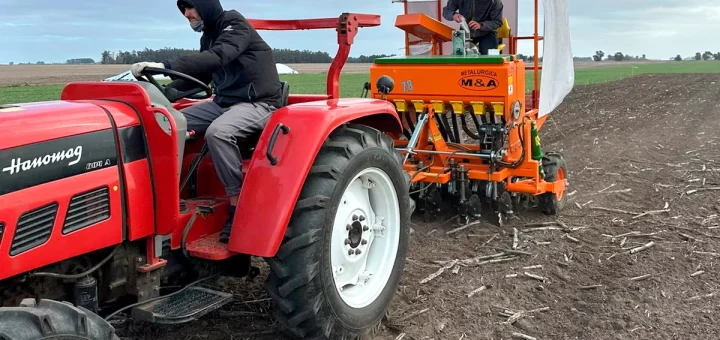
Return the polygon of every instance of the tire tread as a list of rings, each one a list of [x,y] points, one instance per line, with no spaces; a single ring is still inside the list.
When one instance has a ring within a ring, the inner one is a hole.
[[[368,148],[378,147],[386,150],[400,165],[401,157],[394,148],[392,140],[381,132],[368,126],[349,124],[340,127],[332,132],[318,153],[301,192],[280,248],[274,258],[266,259],[271,269],[266,286],[270,296],[279,307],[273,312],[285,332],[297,338],[310,339],[352,339],[361,335],[346,330],[341,324],[333,319],[327,307],[328,302],[319,281],[320,273],[320,263],[317,259],[320,250],[321,227],[325,222],[326,212],[332,205],[330,198],[343,172],[349,170],[347,166],[354,156]]]

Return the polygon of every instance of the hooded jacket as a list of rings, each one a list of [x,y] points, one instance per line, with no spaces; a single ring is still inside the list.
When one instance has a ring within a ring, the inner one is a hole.
[[[271,48],[241,14],[235,10],[225,11],[218,0],[180,0],[177,7],[183,12],[182,2],[186,3],[197,10],[204,24],[203,34],[200,40],[200,52],[177,58],[163,61],[165,67],[188,75],[206,83],[214,82],[216,94],[214,100],[220,107],[229,107],[240,102],[263,102],[276,107],[280,107],[281,93],[281,85]],[[179,79],[172,82],[169,86],[181,91],[185,91],[197,87],[185,80]]]
[[[491,33],[495,33],[502,24],[504,6],[501,0],[448,0],[447,4],[442,11],[443,18],[449,21],[453,21],[453,16],[457,10],[465,19],[468,24],[471,21],[475,21],[481,24],[481,28],[477,30],[471,29],[471,37],[475,38],[484,36]]]

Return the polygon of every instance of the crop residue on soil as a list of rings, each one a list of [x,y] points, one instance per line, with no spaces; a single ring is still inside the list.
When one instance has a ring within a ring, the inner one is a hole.
[[[388,316],[375,339],[542,339],[716,339],[720,296],[720,276],[717,269],[720,256],[720,75],[667,75],[659,76],[639,76],[608,84],[577,87],[540,131],[544,150],[562,152],[568,165],[569,194],[566,208],[557,220],[531,211],[518,211],[518,217],[501,228],[484,223],[447,235],[456,225],[442,223],[452,215],[439,216],[436,223],[423,223],[420,216],[414,217],[411,247],[404,277]],[[266,267],[255,283],[231,282],[228,288],[238,295],[238,301],[196,322],[178,326],[146,326],[128,323],[116,325],[122,336],[139,339],[285,339],[274,331],[274,322],[268,310],[270,304],[261,286]],[[438,276],[431,275],[445,268]]]

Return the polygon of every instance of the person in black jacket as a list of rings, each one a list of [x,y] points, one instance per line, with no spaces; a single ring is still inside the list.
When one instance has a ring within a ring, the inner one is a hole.
[[[459,23],[465,20],[471,30],[471,37],[472,41],[478,48],[480,54],[487,55],[489,49],[497,49],[499,42],[497,36],[497,29],[502,26],[503,12],[504,7],[501,0],[449,0],[443,10],[442,15],[446,20],[458,22]]]
[[[227,244],[242,181],[242,166],[236,141],[236,137],[245,138],[262,130],[281,101],[281,85],[271,48],[241,14],[234,10],[225,11],[218,0],[178,0],[177,5],[181,12],[188,20],[192,29],[203,33],[200,42],[200,52],[158,63],[148,62],[135,63],[131,68],[133,75],[140,76],[145,66],[169,69],[191,76],[206,83],[213,81],[216,91],[214,100],[183,109],[187,121],[187,129],[204,135],[219,178],[224,185],[231,204],[229,217],[219,240]],[[184,91],[192,89],[193,85],[182,79],[177,79],[170,83],[169,88]]]

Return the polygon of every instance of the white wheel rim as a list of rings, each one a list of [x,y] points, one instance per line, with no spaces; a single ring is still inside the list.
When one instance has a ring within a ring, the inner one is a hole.
[[[330,255],[335,286],[340,296],[346,304],[354,308],[366,307],[376,300],[385,287],[392,273],[399,245],[400,231],[400,207],[394,185],[388,175],[378,168],[367,168],[356,175],[344,191],[335,217],[332,234]],[[354,253],[359,250],[359,254]]]

